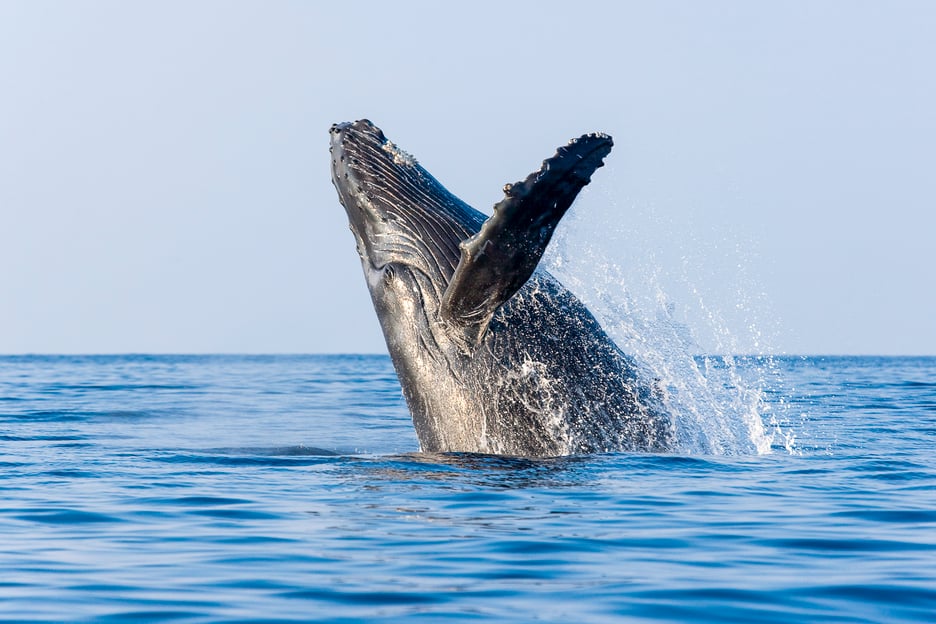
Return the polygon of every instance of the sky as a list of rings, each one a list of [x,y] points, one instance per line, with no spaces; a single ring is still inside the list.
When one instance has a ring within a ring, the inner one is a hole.
[[[332,122],[370,118],[459,197],[488,213],[506,184],[523,178],[570,138],[597,129],[613,135],[616,147],[562,225],[549,261],[587,302],[603,294],[663,306],[688,328],[698,349],[795,354],[936,354],[936,288],[933,240],[936,233],[936,3],[837,1],[483,2],[148,2],[0,0],[0,353],[382,353],[386,351],[343,212],[330,181],[327,131]]]

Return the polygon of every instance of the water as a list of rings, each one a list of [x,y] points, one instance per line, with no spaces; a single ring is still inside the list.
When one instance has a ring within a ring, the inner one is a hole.
[[[782,386],[764,388],[760,407],[769,444],[700,449],[689,446],[672,455],[616,454],[535,461],[480,456],[420,454],[390,362],[386,357],[338,356],[0,357],[0,621],[434,621],[933,622],[936,598],[936,358],[789,358],[770,361]],[[731,379],[760,375],[764,361],[737,359]]]

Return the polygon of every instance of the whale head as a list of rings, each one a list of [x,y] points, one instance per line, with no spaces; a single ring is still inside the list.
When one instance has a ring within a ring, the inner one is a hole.
[[[443,290],[459,261],[459,243],[477,232],[485,217],[451,194],[409,155],[387,139],[381,130],[366,119],[351,123],[334,124],[331,129],[331,158],[332,180],[346,213],[372,294],[382,281],[389,281],[402,270],[418,272]]]
[[[404,360],[411,363],[404,368],[420,368],[414,363],[428,354],[446,350],[449,339],[439,317],[440,303],[460,259],[460,243],[477,233],[486,217],[450,193],[412,157],[386,139],[382,131],[367,119],[350,123],[334,124],[330,131],[332,180],[349,221],[370,293],[392,356],[402,369]],[[432,343],[433,350],[417,349]]]

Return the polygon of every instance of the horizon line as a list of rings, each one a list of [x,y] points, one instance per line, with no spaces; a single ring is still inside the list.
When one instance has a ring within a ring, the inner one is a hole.
[[[22,352],[0,353],[0,358],[29,357],[113,357],[142,356],[153,357],[204,356],[219,357],[223,356],[234,357],[256,357],[350,356],[364,357],[375,356],[390,357],[388,352],[351,352],[329,351],[314,352],[286,351],[254,352],[208,352],[168,351],[164,352],[128,351],[100,352],[67,352],[37,351],[35,352]],[[691,357],[719,357],[764,358],[774,357],[783,358],[824,358],[867,357],[913,358],[925,358],[936,357],[936,354],[918,353],[817,353],[691,353]]]

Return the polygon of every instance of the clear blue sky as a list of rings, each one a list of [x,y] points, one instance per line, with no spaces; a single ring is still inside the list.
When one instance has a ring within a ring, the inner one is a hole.
[[[371,118],[454,192],[485,212],[499,199],[501,185],[522,178],[559,144],[587,130],[612,133],[617,147],[564,226],[561,258],[579,258],[579,288],[589,290],[602,263],[620,266],[628,296],[662,290],[702,347],[801,353],[936,353],[936,281],[933,276],[936,227],[936,2],[469,2],[59,2],[2,0],[0,15],[0,352],[381,352],[385,350],[347,226],[329,179],[327,129],[335,121]]]

